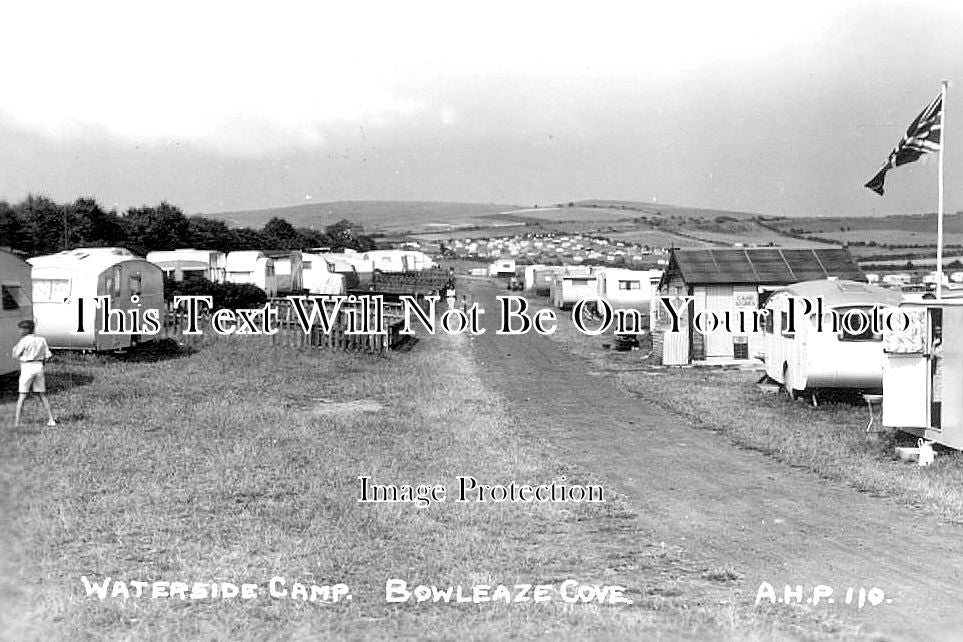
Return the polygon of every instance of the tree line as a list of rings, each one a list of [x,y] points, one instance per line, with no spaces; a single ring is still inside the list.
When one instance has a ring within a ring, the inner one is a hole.
[[[319,230],[307,228],[296,228],[283,218],[274,217],[260,229],[228,227],[223,221],[200,216],[187,216],[176,206],[163,202],[158,205],[129,208],[122,215],[115,210],[107,211],[93,198],[79,198],[71,203],[57,203],[47,197],[30,195],[16,204],[0,201],[0,246],[6,246],[33,256],[53,253],[78,247],[114,246],[125,247],[142,256],[151,251],[193,248],[227,252],[237,250],[281,250],[326,247],[333,251],[348,249],[364,251],[374,248],[374,242],[359,225],[343,220]]]

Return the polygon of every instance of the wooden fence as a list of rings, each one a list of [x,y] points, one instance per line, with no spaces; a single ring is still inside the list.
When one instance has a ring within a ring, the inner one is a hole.
[[[276,345],[335,349],[368,353],[385,356],[410,338],[400,333],[403,326],[403,306],[399,303],[383,301],[380,306],[385,334],[368,333],[364,334],[351,333],[352,322],[356,331],[361,330],[365,316],[371,332],[375,330],[379,314],[373,300],[370,304],[344,302],[334,315],[328,332],[324,332],[318,322],[312,325],[306,334],[289,299],[271,300],[277,306],[279,332],[273,336],[272,342]],[[308,310],[315,304],[309,300],[305,305]]]
[[[380,307],[372,298],[367,298],[368,306],[362,301],[344,301],[336,312],[329,304],[328,309],[331,322],[328,333],[316,322],[305,332],[292,303],[287,299],[269,299],[270,308],[277,311],[277,332],[270,335],[272,345],[305,348],[332,349],[360,352],[385,356],[411,340],[411,336],[400,334],[404,325],[403,304],[396,301],[382,301]],[[211,314],[205,313],[200,316],[198,327],[202,334],[185,334],[189,321],[186,313],[168,310],[159,337],[172,339],[190,347],[198,347],[210,338],[219,336],[211,325]],[[374,334],[379,315],[383,321],[384,333]],[[315,303],[309,299],[304,302],[304,308],[308,316]],[[422,296],[416,299],[421,309],[428,309]],[[361,334],[356,331],[364,330],[365,316],[370,333]]]
[[[373,292],[382,293],[421,295],[426,295],[443,293],[447,288],[453,285],[449,270],[435,268],[429,270],[394,273],[386,273],[377,270],[373,273],[370,288]]]

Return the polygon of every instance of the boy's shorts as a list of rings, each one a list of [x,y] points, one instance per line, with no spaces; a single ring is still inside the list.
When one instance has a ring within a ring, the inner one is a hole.
[[[19,393],[23,394],[31,392],[45,393],[45,379],[42,362],[22,362],[19,383]]]

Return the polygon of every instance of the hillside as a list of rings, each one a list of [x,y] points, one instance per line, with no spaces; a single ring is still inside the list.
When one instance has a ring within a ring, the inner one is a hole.
[[[783,247],[847,245],[861,263],[874,266],[896,261],[902,266],[909,260],[931,259],[934,255],[936,218],[933,214],[878,217],[774,217],[745,212],[636,201],[588,199],[578,201],[547,203],[532,207],[505,204],[399,201],[343,201],[254,210],[208,214],[239,227],[260,227],[273,217],[285,218],[295,226],[319,229],[344,218],[364,226],[368,234],[410,234],[422,240],[440,240],[459,237],[489,238],[524,233],[578,233],[603,234],[615,240],[667,247],[718,247],[774,245]],[[958,256],[963,248],[963,216],[946,216],[946,242],[947,255]]]
[[[726,210],[701,208],[661,203],[616,200],[588,199],[573,203],[576,207],[615,209],[631,212],[636,212],[642,216],[662,215],[666,216],[699,219],[713,219],[724,216],[742,220],[757,217],[756,213]]]
[[[204,214],[209,217],[224,220],[231,226],[244,227],[260,227],[273,217],[284,218],[296,227],[303,227],[319,229],[343,219],[363,225],[368,231],[419,231],[442,228],[459,227],[472,224],[475,217],[496,215],[501,212],[519,209],[517,205],[471,203],[400,201],[337,201],[264,209]]]
[[[253,210],[204,214],[238,227],[260,227],[273,217],[284,218],[297,227],[320,228],[343,219],[362,224],[369,232],[444,232],[452,229],[550,223],[609,223],[647,217],[670,220],[678,224],[688,221],[712,221],[721,216],[743,221],[755,216],[749,213],[627,201],[585,200],[571,203],[547,204],[534,207],[524,207],[510,204],[401,201],[342,201]]]

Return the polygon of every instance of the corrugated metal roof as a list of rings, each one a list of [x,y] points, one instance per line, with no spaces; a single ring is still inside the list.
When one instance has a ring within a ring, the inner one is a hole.
[[[761,284],[780,285],[834,277],[853,280],[865,281],[864,275],[847,250],[843,248],[820,248],[798,249],[768,248],[727,248],[723,249],[696,249],[672,250],[665,278],[678,273],[687,284]]]

